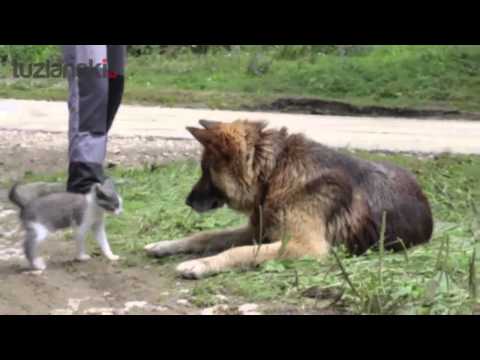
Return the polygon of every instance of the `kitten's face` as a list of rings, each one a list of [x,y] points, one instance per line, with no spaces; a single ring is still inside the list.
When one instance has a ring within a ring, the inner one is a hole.
[[[95,185],[95,189],[94,194],[97,205],[106,211],[119,215],[123,211],[122,204],[122,199],[117,193],[111,180],[107,179],[104,184],[100,185],[100,184]]]

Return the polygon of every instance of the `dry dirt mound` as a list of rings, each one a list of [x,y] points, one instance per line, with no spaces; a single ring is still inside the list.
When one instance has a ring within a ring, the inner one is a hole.
[[[480,120],[480,114],[464,112],[453,110],[429,109],[416,109],[389,107],[373,106],[360,106],[338,101],[332,101],[310,98],[280,98],[269,104],[260,106],[261,110],[268,111],[276,111],[290,113],[302,113],[320,115],[355,116],[384,117],[414,118],[419,119],[423,118],[427,119],[431,118],[451,120],[459,119],[468,120]]]

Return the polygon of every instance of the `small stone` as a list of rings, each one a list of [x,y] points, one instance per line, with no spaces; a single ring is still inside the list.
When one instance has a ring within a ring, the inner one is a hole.
[[[28,270],[24,272],[26,275],[35,276],[40,276],[42,275],[44,271],[42,270]]]
[[[220,301],[227,301],[228,299],[225,295],[219,294],[215,296],[216,299]]]
[[[81,303],[90,299],[89,297],[85,297],[87,298],[75,299],[69,299],[68,302],[68,307],[74,311],[74,312],[78,311]]]
[[[73,315],[73,310],[69,309],[56,309],[54,310],[53,310],[48,314],[53,315]]]
[[[200,314],[201,315],[208,315],[206,316],[216,315],[216,312],[214,307],[209,307],[211,308],[206,308],[201,311]]]
[[[17,249],[6,249],[5,251],[4,249],[5,254],[12,256],[17,255],[18,253]]]
[[[150,309],[153,311],[160,312],[164,312],[168,310],[169,309],[163,306],[154,306]]]
[[[177,304],[185,306],[191,306],[190,302],[186,299],[179,299],[178,301],[177,299]]]
[[[200,313],[200,315],[221,315],[222,313],[224,314],[228,312],[229,308],[227,305],[217,305],[215,306],[203,309]]]
[[[258,309],[258,305],[256,304],[243,304],[238,308],[239,312],[243,314],[247,313],[254,312]]]
[[[3,233],[3,237],[9,239],[7,238],[11,238],[19,232],[18,228],[13,230],[8,232],[5,232]]]
[[[125,305],[124,310],[127,312],[134,308],[144,308],[149,304],[145,301],[129,301],[131,302],[126,302]]]
[[[17,213],[13,210],[3,210],[0,214],[0,218],[2,218],[12,215],[16,214]]]
[[[179,290],[179,293],[184,294],[186,294],[190,292],[190,290],[188,289],[183,289]]]
[[[86,315],[113,315],[115,309],[111,308],[91,308],[84,311],[85,316]]]
[[[254,316],[252,315],[262,315],[262,313],[254,311],[250,312],[246,312],[241,315],[246,315],[246,316],[250,315]]]

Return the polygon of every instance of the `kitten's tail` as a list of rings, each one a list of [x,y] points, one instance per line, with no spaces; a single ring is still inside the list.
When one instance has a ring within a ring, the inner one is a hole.
[[[21,209],[23,209],[25,206],[26,205],[21,199],[18,195],[17,191],[17,187],[21,184],[17,183],[10,189],[8,197],[11,202],[16,205]]]

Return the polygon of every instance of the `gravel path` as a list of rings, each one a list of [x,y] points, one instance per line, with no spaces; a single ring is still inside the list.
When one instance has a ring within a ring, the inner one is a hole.
[[[266,120],[273,127],[287,126],[292,132],[303,132],[313,139],[333,147],[348,147],[369,150],[380,150],[437,153],[448,151],[456,153],[480,154],[480,121],[433,119],[370,117],[357,117],[293,114],[265,112],[227,111],[201,109],[188,109],[124,105],[120,109],[112,131],[112,135],[131,137],[140,136],[148,137],[153,136],[174,139],[193,139],[184,127],[198,125],[198,119],[208,119],[226,121],[232,121],[237,119]],[[7,129],[37,130],[44,131],[66,131],[68,114],[66,103],[62,102],[30,101],[26,100],[0,100],[0,128]]]

